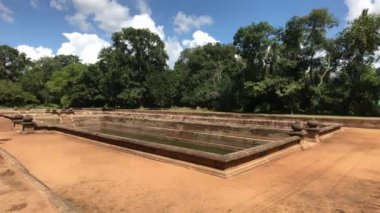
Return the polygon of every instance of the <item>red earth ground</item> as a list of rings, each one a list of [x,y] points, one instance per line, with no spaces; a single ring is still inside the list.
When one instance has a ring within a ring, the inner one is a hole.
[[[8,168],[4,161],[4,159],[0,157],[0,212],[32,212],[45,213],[58,212],[53,208],[49,205],[48,201],[41,196],[38,192],[22,180],[13,170]]]
[[[31,186],[27,183],[12,169],[7,165],[4,159],[0,157],[0,213],[11,212],[34,212],[43,213],[58,212],[50,206],[48,201],[37,191]],[[1,125],[3,124],[0,120],[0,144],[10,143],[9,139],[2,136],[7,133],[3,132],[11,130],[7,126]]]
[[[0,146],[18,159],[33,174],[58,194],[85,212],[380,212],[380,130],[348,128],[317,145],[307,150],[294,152],[281,159],[260,166],[230,179],[223,179],[181,167],[144,158],[102,146],[83,139],[57,133],[41,133],[26,135],[10,132],[10,122],[0,118],[0,137],[12,138]]]

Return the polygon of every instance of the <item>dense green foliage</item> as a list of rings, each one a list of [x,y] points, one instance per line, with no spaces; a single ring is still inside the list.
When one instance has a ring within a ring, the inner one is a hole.
[[[155,76],[159,79],[160,75],[167,71],[166,64],[168,57],[164,49],[164,43],[157,35],[147,30],[135,29],[129,28],[113,34],[113,45],[103,50],[100,54],[98,63],[100,71],[99,85],[104,93],[105,100],[108,104],[126,107],[136,107],[144,105],[153,105],[159,101],[155,95],[154,91],[155,86],[151,87],[148,83],[150,76]]]
[[[15,82],[19,81],[22,76],[27,70],[27,69],[30,64],[30,60],[26,58],[26,54],[20,53],[15,49],[11,47],[4,45],[0,45],[0,79]]]
[[[238,108],[240,90],[242,83],[242,71],[244,64],[235,58],[236,54],[236,49],[231,45],[225,45],[217,44],[213,45],[209,44],[202,47],[185,50],[176,64],[174,72],[178,75],[179,83],[178,92],[179,90],[179,104],[185,106],[196,107],[196,106],[220,110],[232,110]]]
[[[20,84],[5,80],[0,80],[0,103],[5,106],[15,106],[29,104],[37,103],[36,97],[32,94],[23,90]]]
[[[325,9],[315,9],[305,16],[291,18],[283,28],[277,28],[266,22],[253,23],[237,30],[232,44],[209,44],[204,46],[185,49],[172,70],[166,64],[168,58],[164,43],[157,35],[147,30],[128,28],[112,34],[112,46],[101,50],[98,63],[90,65],[82,64],[77,56],[57,56],[32,62],[23,54],[6,45],[0,46],[0,105],[13,106],[32,104],[83,107],[99,107],[106,106],[126,108],[145,107],[169,107],[174,106],[199,107],[223,111],[239,111],[252,112],[374,115],[379,113],[377,103],[380,98],[380,70],[374,66],[378,61],[378,53],[380,45],[380,15],[370,14],[365,10],[360,17],[348,24],[344,30],[334,37],[328,36],[331,29],[338,25],[337,19]]]

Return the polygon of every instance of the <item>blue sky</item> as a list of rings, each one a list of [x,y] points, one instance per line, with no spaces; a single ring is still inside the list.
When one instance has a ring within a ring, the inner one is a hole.
[[[147,28],[160,35],[161,39],[165,41],[171,64],[177,59],[181,50],[188,47],[198,46],[219,41],[223,43],[230,43],[235,33],[239,27],[246,26],[253,22],[267,21],[277,27],[283,27],[292,16],[303,16],[315,8],[327,8],[340,20],[340,26],[330,32],[331,37],[346,26],[347,21],[357,17],[362,9],[368,8],[373,12],[378,12],[380,8],[380,0],[244,0],[0,0],[0,44],[6,44],[14,47],[25,53],[33,59],[37,59],[43,56],[52,56],[58,54],[76,54],[86,63],[92,63],[96,61],[97,54],[101,48],[109,45],[112,32],[116,31],[124,27]]]

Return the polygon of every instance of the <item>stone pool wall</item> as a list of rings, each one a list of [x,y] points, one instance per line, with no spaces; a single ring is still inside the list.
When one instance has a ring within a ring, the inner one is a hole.
[[[226,170],[237,166],[272,153],[289,147],[295,145],[299,144],[301,139],[298,137],[289,137],[275,143],[269,143],[256,147],[251,148],[225,155],[221,155],[182,148],[160,144],[150,143],[150,142],[99,133],[92,131],[75,128],[71,128],[62,126],[56,126],[52,125],[50,126],[39,126],[39,129],[44,129],[52,131],[56,131],[93,140],[108,144],[144,152],[154,154],[179,160],[220,170]]]
[[[97,141],[102,143],[163,157],[209,168],[224,172],[261,158],[300,144],[307,135],[289,136],[290,127],[285,125],[295,122],[293,120],[283,121],[269,120],[264,123],[259,119],[234,117],[233,119],[226,116],[217,117],[218,114],[194,115],[161,113],[160,111],[150,113],[129,111],[115,112],[87,111],[78,111],[73,115],[63,114],[59,115],[42,112],[27,112],[35,116],[38,130],[56,131]],[[318,137],[340,130],[340,125],[332,125],[324,122],[313,137]],[[227,152],[212,151],[193,148],[193,146],[202,146],[213,149],[225,149]],[[103,130],[125,133],[127,135],[109,134]],[[181,143],[191,144],[191,146],[182,146]],[[17,113],[12,113],[7,116],[10,118]]]
[[[103,124],[115,124],[126,123],[134,125],[147,126],[164,128],[180,130],[187,131],[212,133],[219,134],[234,135],[238,135],[244,137],[250,137],[254,135],[259,138],[278,138],[287,137],[289,129],[285,129],[275,128],[271,126],[244,126],[227,124],[199,123],[195,122],[166,120],[162,119],[150,119],[130,118],[129,116],[119,115],[106,115],[102,117]]]
[[[135,113],[164,114],[196,116],[200,116],[208,118],[212,118],[217,117],[229,119],[247,119],[264,121],[269,120],[272,122],[291,122],[300,121],[305,122],[309,120],[316,120],[322,123],[330,124],[334,124],[338,123],[343,125],[345,127],[363,128],[380,129],[380,117],[375,117],[335,116],[311,115],[287,115],[265,114],[255,114],[233,113],[211,112],[185,112],[165,110],[143,110],[139,109],[133,110],[117,110],[114,112],[127,113]]]

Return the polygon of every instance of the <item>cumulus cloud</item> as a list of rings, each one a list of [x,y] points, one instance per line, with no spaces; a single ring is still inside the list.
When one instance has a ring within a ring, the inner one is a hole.
[[[159,35],[162,40],[165,36],[164,33],[163,26],[157,26],[153,19],[150,17],[151,11],[149,7],[144,0],[138,0],[138,7],[141,13],[138,15],[130,16],[128,7],[119,3],[118,1],[114,0],[72,0],[73,5],[76,11],[74,15],[66,17],[70,23],[79,27],[83,31],[88,31],[91,27],[90,21],[94,22],[98,28],[102,30],[110,33],[118,31],[124,27],[131,27],[140,29],[145,28]]]
[[[38,47],[34,47],[26,45],[20,45],[15,48],[20,52],[25,53],[27,57],[34,61],[39,59],[43,57],[53,57],[54,55],[52,49],[40,46]]]
[[[185,40],[181,43],[186,47],[192,48],[205,45],[209,43],[215,44],[215,43],[219,42],[207,33],[206,33],[202,31],[198,30],[199,31],[194,32],[192,40]]]
[[[94,34],[83,34],[76,32],[72,33],[62,33],[68,40],[68,42],[63,43],[57,52],[57,55],[77,55],[81,59],[83,63],[96,63],[98,60],[98,55],[102,48],[110,46],[111,45]]]
[[[167,63],[168,63],[169,67],[174,67],[175,63],[178,59],[179,58],[182,51],[183,51],[183,47],[181,45],[177,40],[178,39],[174,38],[169,37],[165,43],[165,49],[168,55],[169,59]]]
[[[120,30],[124,23],[125,22],[130,19],[129,14],[129,8],[124,6],[113,0],[72,0],[73,5],[77,13],[73,16],[83,16],[79,23],[80,24],[84,21],[90,18],[97,24],[99,28],[107,32],[111,33]]]
[[[140,14],[131,15],[129,7],[120,3],[118,0],[70,0],[75,11],[73,15],[67,16],[66,20],[71,24],[79,27],[82,32],[87,32],[97,28],[108,33],[119,31],[123,28],[131,27],[138,29],[148,29],[152,32],[157,34],[165,43],[165,49],[169,57],[168,65],[172,67],[179,57],[182,50],[186,47],[191,47],[200,46],[209,43],[218,42],[206,33],[199,31],[195,32],[193,36],[193,40],[187,40],[183,42],[184,46],[174,38],[166,38],[163,26],[157,24],[151,17],[152,12],[145,0],[137,0],[137,8]],[[73,54],[77,55],[86,63],[93,63],[97,61],[97,55],[101,48],[110,44],[93,34],[92,41],[88,41],[89,34],[72,33],[74,34],[64,34],[69,41],[63,44],[57,54]],[[188,16],[180,12],[177,15],[178,29],[182,32],[201,27],[203,25],[212,23],[212,18],[207,16]]]
[[[122,27],[131,27],[137,29],[148,29],[152,32],[157,34],[161,39],[165,39],[165,35],[163,26],[157,26],[152,18],[147,14],[142,14],[140,15],[136,15],[131,19],[123,23]]]
[[[50,6],[55,9],[63,11],[61,10],[67,10],[68,8],[68,0],[51,0],[50,2]]]
[[[199,29],[201,26],[206,25],[210,25],[214,22],[213,21],[212,17],[208,16],[199,16],[187,15],[182,12],[178,12],[175,18],[174,19],[174,31],[179,34],[186,32],[188,32],[193,29]]]
[[[138,8],[141,14],[131,16],[129,13],[129,8],[115,0],[71,0],[76,11],[75,15],[67,16],[66,20],[71,24],[79,27],[83,32],[87,32],[93,29],[91,22],[98,28],[109,33],[119,31],[123,28],[131,27],[137,29],[148,29],[152,32],[157,34],[162,40],[166,40],[163,26],[157,25],[151,16],[151,10],[144,0],[138,0]],[[172,45],[171,40],[169,45]]]
[[[354,20],[355,18],[359,17],[364,9],[368,9],[370,13],[379,13],[380,11],[380,0],[345,0],[345,2],[348,8],[348,12],[347,19],[350,21]]]
[[[84,32],[88,32],[92,30],[93,28],[93,26],[89,23],[86,21],[87,17],[85,15],[78,13],[72,16],[67,16],[66,19],[71,25],[77,26]]]
[[[123,27],[146,28],[157,34],[162,38],[164,37],[163,26],[157,26],[151,17],[150,18],[151,10],[144,0],[138,0],[137,6],[141,13],[140,15],[130,16],[128,7],[119,3],[117,0],[72,0],[72,4],[76,12],[74,15],[67,16],[66,20],[71,24],[79,27],[82,31],[87,32],[93,29],[92,22],[101,30],[111,33],[118,31]],[[67,0],[52,0],[51,3],[58,10],[67,6]]]
[[[4,5],[2,1],[0,0],[0,19],[6,22],[10,23],[14,22],[13,13],[14,12],[10,9],[5,5]]]
[[[145,0],[138,0],[137,4],[138,10],[141,12],[139,13],[145,14],[149,14],[149,15],[151,14],[151,10],[149,6],[148,5]]]

